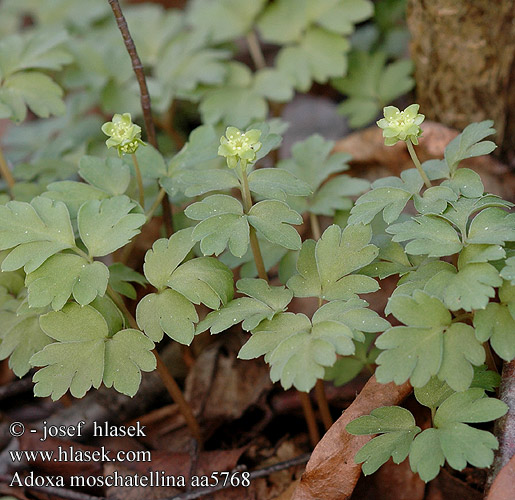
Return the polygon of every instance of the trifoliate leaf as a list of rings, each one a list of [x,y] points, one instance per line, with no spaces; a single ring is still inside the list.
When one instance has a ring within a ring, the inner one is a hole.
[[[363,463],[362,470],[365,475],[372,474],[392,456],[394,463],[398,464],[404,461],[409,454],[411,443],[421,429],[416,425],[413,415],[406,409],[396,406],[378,408],[372,411],[370,415],[361,416],[349,423],[346,427],[346,431],[355,435],[364,435],[381,433],[382,435],[373,439],[362,447],[354,457],[355,463]]]
[[[468,264],[480,263],[499,260],[503,259],[506,255],[504,248],[500,245],[475,244],[471,244],[464,247],[459,256],[458,262],[458,266],[460,269],[464,267]]]
[[[109,266],[109,284],[114,291],[131,299],[136,299],[137,295],[135,288],[131,283],[137,283],[143,286],[148,283],[144,276],[121,263],[117,262]]]
[[[264,236],[269,241],[288,249],[297,250],[301,248],[301,239],[298,233],[290,224],[298,225],[302,223],[302,217],[296,212],[290,209],[287,204],[279,201],[269,200],[265,200],[253,205],[248,214],[248,222]]]
[[[386,229],[387,232],[394,235],[392,241],[399,242],[409,241],[405,248],[406,252],[413,255],[427,255],[431,257],[440,257],[454,254],[460,251],[463,245],[455,229],[447,222],[434,215],[426,215],[413,218],[409,221],[393,224]]]
[[[151,284],[159,290],[166,288],[168,281],[173,273],[190,252],[193,247],[195,242],[192,238],[192,228],[188,228],[176,232],[168,239],[163,238],[155,241],[151,249],[147,251],[143,268],[145,276]]]
[[[492,141],[483,141],[481,140],[495,133],[495,129],[491,128],[494,122],[490,120],[486,120],[481,122],[469,124],[463,131],[463,132],[450,142],[445,149],[445,159],[453,176],[459,164],[462,160],[491,153],[497,147]]]
[[[99,296],[93,301],[89,305],[98,311],[102,315],[108,326],[108,336],[113,337],[118,332],[126,327],[127,319],[114,302],[107,294],[101,297]]]
[[[321,135],[316,134],[303,141],[296,143],[292,148],[292,157],[288,159],[280,161],[278,165],[281,169],[287,170],[293,174],[296,178],[301,180],[308,184],[314,193],[326,179],[329,175],[347,170],[349,168],[347,164],[351,157],[345,153],[336,153],[331,155],[331,151],[334,146],[334,141],[326,141]]]
[[[127,244],[134,236],[140,232],[139,228],[146,222],[146,216],[140,213],[133,213],[136,206],[127,196],[123,195],[107,199],[103,201],[93,200],[85,203],[79,210],[77,218],[80,235],[91,256],[102,256],[107,255]]]
[[[441,271],[428,281],[425,286],[424,290],[430,294],[441,298],[447,308],[454,311],[461,309],[468,311],[479,309],[483,309],[487,306],[489,299],[495,296],[495,287],[502,285],[502,279],[495,267],[487,263],[477,263],[464,265],[459,271],[449,269]]]
[[[474,315],[474,326],[476,330],[476,337],[481,343],[489,340],[492,347],[499,356],[506,361],[512,361],[515,357],[515,318],[510,310],[508,305],[503,303],[488,303],[485,309],[476,311]]]
[[[412,77],[413,63],[409,60],[401,60],[387,64],[387,54],[381,51],[373,53],[368,52],[352,51],[349,57],[349,72],[343,79],[338,79],[332,82],[335,87],[348,97],[339,108],[340,112],[348,117],[351,127],[356,128],[366,125],[375,119],[384,106],[413,88],[414,82]]]
[[[151,352],[154,348],[154,343],[140,332],[133,329],[128,329],[117,332],[106,344],[105,349],[105,364],[103,378],[104,384],[108,387],[113,387],[119,392],[132,397],[136,394],[141,382],[141,371],[150,372],[156,368],[156,359],[153,353]]]
[[[177,268],[171,275],[167,282],[167,286],[180,293],[193,303],[198,304],[202,303],[212,309],[218,309],[221,305],[225,305],[232,299],[234,291],[233,282],[233,275],[230,269],[226,265],[211,257],[202,257],[188,261]]]
[[[316,296],[329,300],[345,299],[354,298],[356,294],[373,292],[378,289],[377,282],[367,276],[356,274],[350,274],[369,264],[376,256],[379,250],[373,245],[369,244],[372,235],[370,227],[361,225],[348,226],[342,231],[337,225],[332,225],[325,231],[320,240],[316,243],[311,240],[304,241],[297,263],[298,274],[288,280],[288,287],[293,291],[295,296],[302,297]]]
[[[92,156],[84,156],[80,159],[79,166],[79,173],[81,177],[93,186],[115,196],[124,194],[128,187],[131,179],[129,167],[123,163],[121,159],[117,158],[100,158]]]
[[[104,378],[109,387],[114,384],[116,389],[125,394],[134,395],[140,383],[140,371],[151,371],[156,365],[148,359],[153,356],[148,352],[153,348],[153,343],[136,330],[123,330],[110,337],[107,323],[100,313],[91,306],[82,306],[72,303],[65,306],[62,311],[45,314],[40,319],[41,328],[47,335],[56,341],[33,355],[30,361],[32,365],[43,367],[32,377],[35,383],[34,394],[41,397],[50,396],[56,401],[69,390],[74,397],[82,397],[91,387],[98,388]],[[123,364],[123,373],[119,372]],[[123,381],[118,380],[123,376]]]
[[[197,325],[197,333],[210,329],[211,334],[217,334],[242,321],[243,321],[242,327],[246,332],[255,329],[264,319],[272,320],[275,315],[286,310],[286,307],[292,298],[292,292],[282,287],[270,287],[266,281],[261,279],[252,279],[246,278],[238,281],[236,285],[239,292],[248,296],[233,300],[220,310],[209,313],[204,320]]]
[[[59,254],[51,257],[36,270],[28,274],[26,278],[26,285],[28,289],[28,300],[30,307],[43,307],[50,305],[56,311],[61,310],[71,296],[82,306],[89,304],[97,297],[105,295],[109,277],[109,270],[103,263],[98,261],[89,263],[81,256],[69,254]]]
[[[161,341],[165,333],[174,340],[188,346],[194,338],[194,323],[198,321],[198,316],[194,306],[184,296],[173,290],[167,289],[157,294],[154,293],[146,295],[137,305],[136,314],[136,319],[138,324],[148,337],[155,342]]]
[[[237,257],[241,257],[246,253],[249,243],[249,226],[241,204],[238,200],[226,195],[212,195],[199,202],[192,204],[186,208],[185,213],[190,219],[202,221],[194,229],[192,234],[193,240],[201,242],[201,249],[204,255],[220,255],[228,245],[230,252]]]
[[[12,324],[5,323],[5,318],[2,318],[2,329],[0,333],[0,359],[5,359],[9,356],[9,367],[17,377],[23,377],[31,368],[29,361],[34,354],[40,351],[53,340],[45,334],[41,329],[39,323],[39,315],[32,313],[17,315],[13,312],[12,317]]]
[[[2,263],[2,271],[12,271],[24,266],[25,272],[31,272],[38,268],[47,258],[64,249],[75,247],[75,241],[68,211],[65,205],[60,202],[55,202],[39,196],[30,203],[12,201],[0,207],[0,250],[13,249]]]
[[[389,177],[375,181],[372,185],[372,190],[359,197],[351,211],[351,216],[349,219],[349,224],[363,223],[366,224],[370,223],[377,214],[383,211],[383,218],[386,223],[390,224],[398,219],[404,208],[408,202],[414,195],[419,193],[423,185],[423,181],[416,169],[410,169],[402,172],[400,178],[396,177]]]
[[[260,18],[258,23],[259,31],[265,41],[282,44],[298,40],[309,21],[307,6],[307,0],[294,1],[290,0],[280,0],[269,6]]]
[[[312,192],[308,184],[297,178],[287,170],[280,168],[263,168],[253,171],[248,177],[249,187],[252,192],[267,198],[272,198],[282,200],[286,200],[286,196],[309,196]]]

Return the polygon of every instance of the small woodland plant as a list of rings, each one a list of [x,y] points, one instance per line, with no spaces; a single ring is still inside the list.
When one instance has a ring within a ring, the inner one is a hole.
[[[484,139],[495,132],[490,121],[472,124],[446,146],[444,159],[420,163],[415,152],[424,118],[415,104],[402,111],[388,105],[379,123],[388,146],[404,141],[416,167],[373,182],[345,175],[350,155],[331,152],[335,143],[316,135],[294,145],[291,158],[270,162],[286,127],[279,119],[265,121],[269,101],[289,100],[295,90],[307,90],[313,82],[343,76],[339,69],[353,23],[371,16],[370,2],[317,2],[306,17],[288,15],[298,11],[298,1],[246,2],[241,17],[236,2],[194,2],[186,16],[171,14],[177,32],[152,37],[163,46],[143,45],[155,74],[149,81],[160,90],[165,110],[177,95],[197,101],[204,124],[194,130],[178,153],[162,156],[143,107],[149,143],[142,142],[141,129],[133,120],[137,99],[101,127],[108,146],[82,155],[70,128],[70,143],[58,145],[70,155],[54,164],[43,156],[11,171],[1,162],[6,188],[0,207],[0,355],[20,378],[34,368],[34,395],[60,399],[67,391],[79,398],[103,384],[131,397],[138,391],[142,373],[158,369],[198,439],[199,430],[174,380],[166,371],[154,347],[166,337],[187,346],[201,333],[232,335],[241,329],[249,335],[238,356],[243,360],[264,357],[272,381],[301,392],[305,409],[313,387],[327,428],[332,424],[321,381],[345,384],[367,367],[381,383],[412,383],[417,401],[431,411],[431,427],[421,431],[409,410],[396,406],[379,408],[347,425],[351,434],[378,434],[355,455],[368,475],[392,457],[397,464],[406,459],[425,482],[435,478],[445,461],[455,469],[490,466],[498,442],[492,433],[468,425],[495,420],[508,410],[502,401],[485,395],[499,384],[499,376],[484,365],[494,353],[506,362],[515,359],[515,214],[508,212],[513,204],[485,191],[479,174],[459,165],[464,159],[492,153],[495,143]],[[0,45],[0,114],[22,121],[28,107],[41,117],[60,111],[62,90],[46,73],[72,63],[62,85],[77,84],[90,58],[101,57],[91,48],[88,35],[74,46],[74,57],[61,49],[59,36],[43,45],[37,37],[16,36]],[[254,75],[244,64],[229,60],[232,48],[220,48],[231,39],[246,35],[257,62],[255,23],[264,40],[283,45],[272,68],[261,67]],[[141,229],[158,213],[165,215],[171,201],[174,209],[174,232],[154,241],[144,257],[143,274],[125,264]],[[90,74],[85,86],[99,86],[105,111],[119,104],[120,87],[133,96],[132,81],[124,72],[107,79]],[[384,312],[396,326],[377,313],[359,296],[380,290],[380,281],[393,275],[399,279]],[[351,75],[334,84],[348,91],[347,111],[357,117],[361,104],[370,120],[379,102],[351,101],[359,78]],[[317,305],[312,315],[295,312],[302,298]],[[80,22],[102,25],[103,7]],[[22,64],[4,57],[15,48],[27,56]],[[70,180],[69,165],[77,157],[80,180]],[[322,233],[318,217],[333,219]],[[395,96],[383,84],[384,104]],[[62,139],[65,121],[55,128]],[[199,39],[198,26],[210,37]],[[375,67],[383,67],[386,59],[380,56]]]

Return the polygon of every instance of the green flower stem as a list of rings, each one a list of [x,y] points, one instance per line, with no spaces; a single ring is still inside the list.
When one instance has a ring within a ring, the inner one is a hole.
[[[310,212],[310,222],[312,235],[314,240],[318,241],[320,239],[321,235],[321,231],[319,222],[318,218],[316,214]]]
[[[159,205],[160,205],[166,194],[165,188],[161,188],[156,199],[150,209],[146,212],[147,222],[152,218],[154,213],[157,209]]]
[[[258,70],[266,67],[266,62],[263,54],[261,48],[259,41],[256,34],[254,30],[252,30],[247,34],[246,39],[250,54],[255,66]]]
[[[417,156],[411,140],[407,139],[406,142],[407,148],[412,160],[416,167],[425,184],[427,188],[431,187],[432,185],[429,179],[424,171],[420,162]]]
[[[170,373],[157,351],[154,349],[152,352],[156,358],[157,364],[157,371],[164,385],[174,402],[178,405],[179,409],[185,420],[193,436],[201,447],[202,439],[200,428],[196,419],[190,406],[183,396],[182,392],[174,378]],[[107,293],[127,318],[132,329],[140,330],[136,320],[125,304],[121,296],[117,293],[108,285],[107,289]]]
[[[258,276],[268,282],[269,280],[266,271],[262,255],[256,233],[254,228],[251,225],[249,232],[250,242],[251,248],[258,273]],[[244,209],[247,214],[252,207],[252,200],[247,177],[246,168],[241,168],[241,179],[242,181],[240,185]]]
[[[297,391],[301,402],[305,418],[307,423],[310,440],[311,444],[314,449],[320,440],[320,436],[318,428],[316,422],[315,414],[310,400],[309,393]]]
[[[15,184],[15,180],[9,167],[6,160],[1,147],[0,148],[0,171],[1,175],[7,183],[8,190],[11,198],[13,198],[13,188]]]
[[[139,198],[139,202],[143,210],[145,206],[144,191],[143,181],[137,158],[135,154],[133,152],[132,157],[132,158],[136,174],[136,178],[138,186]]]

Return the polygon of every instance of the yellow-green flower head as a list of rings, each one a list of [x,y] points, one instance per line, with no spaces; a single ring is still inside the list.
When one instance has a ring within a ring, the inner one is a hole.
[[[377,121],[377,125],[383,130],[383,134],[385,145],[390,146],[394,145],[399,141],[411,141],[414,145],[418,144],[418,138],[422,133],[420,125],[425,119],[424,115],[418,113],[419,108],[419,104],[412,104],[402,111],[393,106],[388,106],[384,108],[384,118]]]
[[[132,154],[136,152],[140,144],[144,144],[141,140],[141,128],[137,125],[132,123],[131,117],[131,113],[124,113],[123,115],[119,114],[114,115],[111,122],[104,123],[101,128],[104,133],[110,137],[107,139],[106,144],[108,148],[114,147],[117,148],[119,155],[126,154]]]
[[[256,161],[256,152],[260,149],[262,144],[258,141],[261,135],[261,130],[253,129],[244,133],[234,127],[228,127],[225,136],[221,136],[218,152],[220,156],[226,157],[228,168],[235,168],[239,160],[243,169],[249,163]]]

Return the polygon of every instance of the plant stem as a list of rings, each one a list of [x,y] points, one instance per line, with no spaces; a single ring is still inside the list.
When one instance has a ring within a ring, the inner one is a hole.
[[[268,277],[256,233],[254,228],[250,225],[249,234],[251,248],[256,266],[259,278],[263,279],[268,282]],[[245,213],[249,213],[252,207],[252,201],[246,172],[246,168],[241,168],[241,174],[242,182],[240,186],[241,188],[242,199]]]
[[[9,167],[6,160],[1,147],[0,148],[0,172],[2,176],[6,182],[11,200],[13,197],[13,188],[15,184],[15,180]]]
[[[199,446],[202,444],[201,432],[198,424],[195,418],[191,408],[185,399],[177,383],[166,367],[164,363],[155,348],[152,352],[156,358],[157,364],[157,371],[165,387],[173,400],[178,406],[181,413],[185,419],[187,425],[194,438],[198,440]],[[136,320],[125,304],[122,297],[117,293],[108,284],[107,291],[109,296],[115,303],[128,319],[131,328],[140,330]]]
[[[412,160],[416,167],[425,184],[427,188],[431,187],[432,185],[424,170],[423,169],[421,164],[417,156],[412,143],[410,140],[406,140],[406,142],[407,148]]]
[[[314,240],[319,240],[321,236],[321,231],[319,222],[318,218],[316,214],[310,212],[310,222],[312,235]]]
[[[320,440],[320,436],[316,421],[315,414],[310,400],[309,393],[298,391],[298,393],[302,406],[304,414],[305,419],[307,423],[310,440],[311,444],[313,448],[317,445]]]
[[[329,430],[333,424],[333,420],[330,411],[326,395],[323,381],[320,379],[318,379],[315,386],[315,394],[317,401],[318,406],[321,414],[322,420],[326,430]]]
[[[141,173],[139,166],[139,163],[135,154],[133,152],[132,157],[132,158],[135,170],[137,183],[138,185],[139,202],[144,211],[145,208],[145,204],[144,191],[143,181]]]
[[[152,217],[154,213],[157,209],[158,207],[161,203],[166,194],[165,188],[161,188],[156,199],[151,207],[146,213],[147,221],[149,221]]]
[[[266,62],[258,39],[254,30],[252,30],[247,34],[246,39],[250,54],[255,66],[258,70],[266,67]]]
[[[139,85],[141,106],[144,118],[146,132],[148,142],[158,150],[157,140],[154,122],[152,117],[151,102],[143,66],[138,54],[133,40],[129,31],[127,23],[120,6],[118,0],[108,0],[114,14],[115,19],[122,36],[125,46],[130,57],[134,73]],[[167,235],[170,236],[173,232],[173,223],[171,206],[167,197],[162,198],[163,214],[163,220]]]

